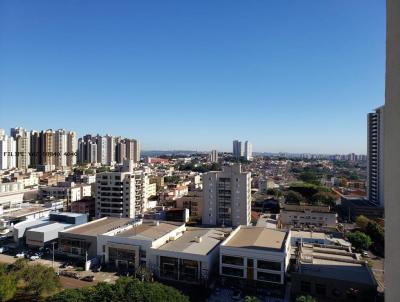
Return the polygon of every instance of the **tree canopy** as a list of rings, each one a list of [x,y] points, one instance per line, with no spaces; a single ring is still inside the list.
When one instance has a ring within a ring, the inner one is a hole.
[[[372,243],[371,237],[366,234],[362,232],[358,231],[357,231],[353,233],[348,233],[347,236],[348,239],[356,249],[362,250],[363,249],[367,250]]]
[[[296,302],[316,302],[316,299],[309,295],[305,296],[301,296],[297,297]]]
[[[77,289],[67,289],[47,299],[46,302],[87,302],[132,302],[141,301],[154,302],[158,301],[173,302],[187,302],[190,300],[174,288],[157,283],[142,282],[132,277],[122,277],[117,280],[115,284],[103,283],[99,283],[94,286]]]

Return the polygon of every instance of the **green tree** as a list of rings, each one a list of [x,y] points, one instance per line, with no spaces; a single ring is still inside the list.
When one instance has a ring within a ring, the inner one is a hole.
[[[279,189],[275,188],[271,188],[267,190],[267,194],[272,195],[276,198],[278,198],[282,196],[282,192]]]
[[[384,255],[384,239],[385,235],[384,234],[384,230],[379,224],[374,221],[369,221],[366,228],[366,232],[371,238],[373,242],[373,246],[372,247],[375,252],[382,256]]]
[[[39,264],[33,264],[35,265],[30,265],[22,269],[23,276],[22,279],[25,282],[24,291],[27,295],[31,295],[38,298],[52,294],[58,291],[61,287],[60,282],[58,277],[52,268]]]
[[[366,234],[362,232],[358,231],[357,231],[353,233],[348,233],[347,236],[348,239],[356,249],[368,249],[372,242],[371,237]]]
[[[13,298],[16,292],[16,288],[15,281],[13,275],[8,273],[7,270],[7,266],[3,264],[0,264],[0,302],[4,302],[9,300]]]
[[[312,204],[317,205],[327,205],[332,206],[332,207],[336,205],[335,200],[336,199],[334,195],[332,193],[326,192],[318,192],[311,197],[311,200]]]
[[[319,185],[320,183],[320,182],[317,177],[315,173],[311,172],[301,172],[298,178],[303,181],[307,183],[316,184],[314,185]]]
[[[356,224],[362,231],[366,232],[367,226],[370,221],[368,218],[362,215],[356,217]]]
[[[288,191],[287,195],[286,196],[286,201],[292,203],[297,203],[297,204],[303,201],[304,201],[304,197],[299,193],[294,191]]]
[[[251,296],[246,296],[244,300],[246,302],[260,302],[260,301],[257,297]]]
[[[317,302],[316,299],[309,295],[305,296],[301,296],[297,297],[296,302]]]
[[[176,184],[177,183],[181,180],[180,176],[176,175],[171,175],[173,176],[168,176],[164,177],[164,181],[167,183],[172,183]]]

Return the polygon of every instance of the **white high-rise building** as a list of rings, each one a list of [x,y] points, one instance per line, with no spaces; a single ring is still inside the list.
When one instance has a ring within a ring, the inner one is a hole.
[[[211,162],[216,163],[218,162],[218,151],[216,150],[212,150],[209,155],[209,158]]]
[[[203,174],[203,193],[204,203],[203,208],[202,223],[208,225],[230,226],[249,225],[251,220],[251,172],[242,172],[240,164],[229,166],[223,166],[222,171],[214,172],[210,172]]]
[[[3,170],[12,169],[16,167],[16,158],[15,154],[16,150],[16,142],[14,138],[6,135],[4,130],[0,128],[0,170]]]
[[[103,165],[107,165],[108,146],[107,142],[107,138],[104,136],[97,135],[96,137],[97,151],[97,162],[102,164]]]
[[[115,163],[115,140],[113,136],[107,135],[106,134],[107,146],[107,165],[114,165]]]
[[[248,160],[252,160],[253,156],[252,158],[252,145],[249,141],[245,141],[244,150],[244,157]]]
[[[69,167],[73,167],[77,162],[77,158],[76,154],[78,150],[77,137],[76,132],[72,131],[69,131],[67,135],[67,151],[69,155],[66,156],[67,160],[67,166]]]
[[[238,140],[234,140],[233,143],[233,157],[237,159],[241,159],[239,158],[243,156],[243,153],[242,142]]]
[[[384,182],[383,141],[384,105],[375,110],[375,112],[368,114],[368,143],[367,154],[368,158],[367,162],[368,166],[367,170],[368,174],[368,178],[367,182],[368,188],[368,200],[377,205],[384,206]]]
[[[56,154],[54,157],[54,163],[57,169],[58,168],[62,168],[67,166],[66,151],[67,153],[67,131],[63,129],[60,129],[55,131],[54,136],[54,151]]]

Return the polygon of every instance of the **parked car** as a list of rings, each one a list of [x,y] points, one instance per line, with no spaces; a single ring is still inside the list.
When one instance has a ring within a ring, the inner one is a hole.
[[[101,270],[101,266],[95,266],[92,268],[92,272],[100,272]]]
[[[362,256],[368,258],[369,256],[369,255],[368,251],[362,251]]]
[[[19,252],[21,253],[18,253],[14,256],[17,258],[25,258],[25,253],[23,252]]]
[[[32,261],[40,259],[41,258],[37,255],[32,255],[32,257],[31,255],[29,259]]]
[[[89,275],[84,277],[81,279],[81,280],[89,282],[93,282],[95,277],[93,275]]]
[[[65,262],[59,267],[62,268],[73,268],[72,263],[70,262]]]
[[[72,278],[79,279],[80,277],[80,275],[78,273],[69,271],[60,271],[59,274],[60,275]]]
[[[8,251],[8,248],[6,247],[0,247],[0,253],[4,253]]]

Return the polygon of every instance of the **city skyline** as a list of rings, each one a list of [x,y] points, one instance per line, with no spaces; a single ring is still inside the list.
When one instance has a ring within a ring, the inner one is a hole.
[[[136,138],[141,141],[143,150],[188,149],[229,151],[232,139],[245,138],[254,143],[254,152],[330,153],[367,153],[367,114],[384,103],[385,2],[364,2],[354,1],[323,3],[316,1],[309,5],[287,2],[242,4],[227,2],[213,3],[157,2],[157,5],[122,2],[117,6],[101,1],[81,3],[78,10],[75,3],[56,3],[47,1],[20,4],[14,1],[4,1],[1,8],[1,23],[0,48],[2,69],[0,73],[0,126],[6,129],[20,125],[28,129],[74,129],[80,137],[87,133],[107,133]],[[14,103],[24,109],[15,114],[8,114]]]

